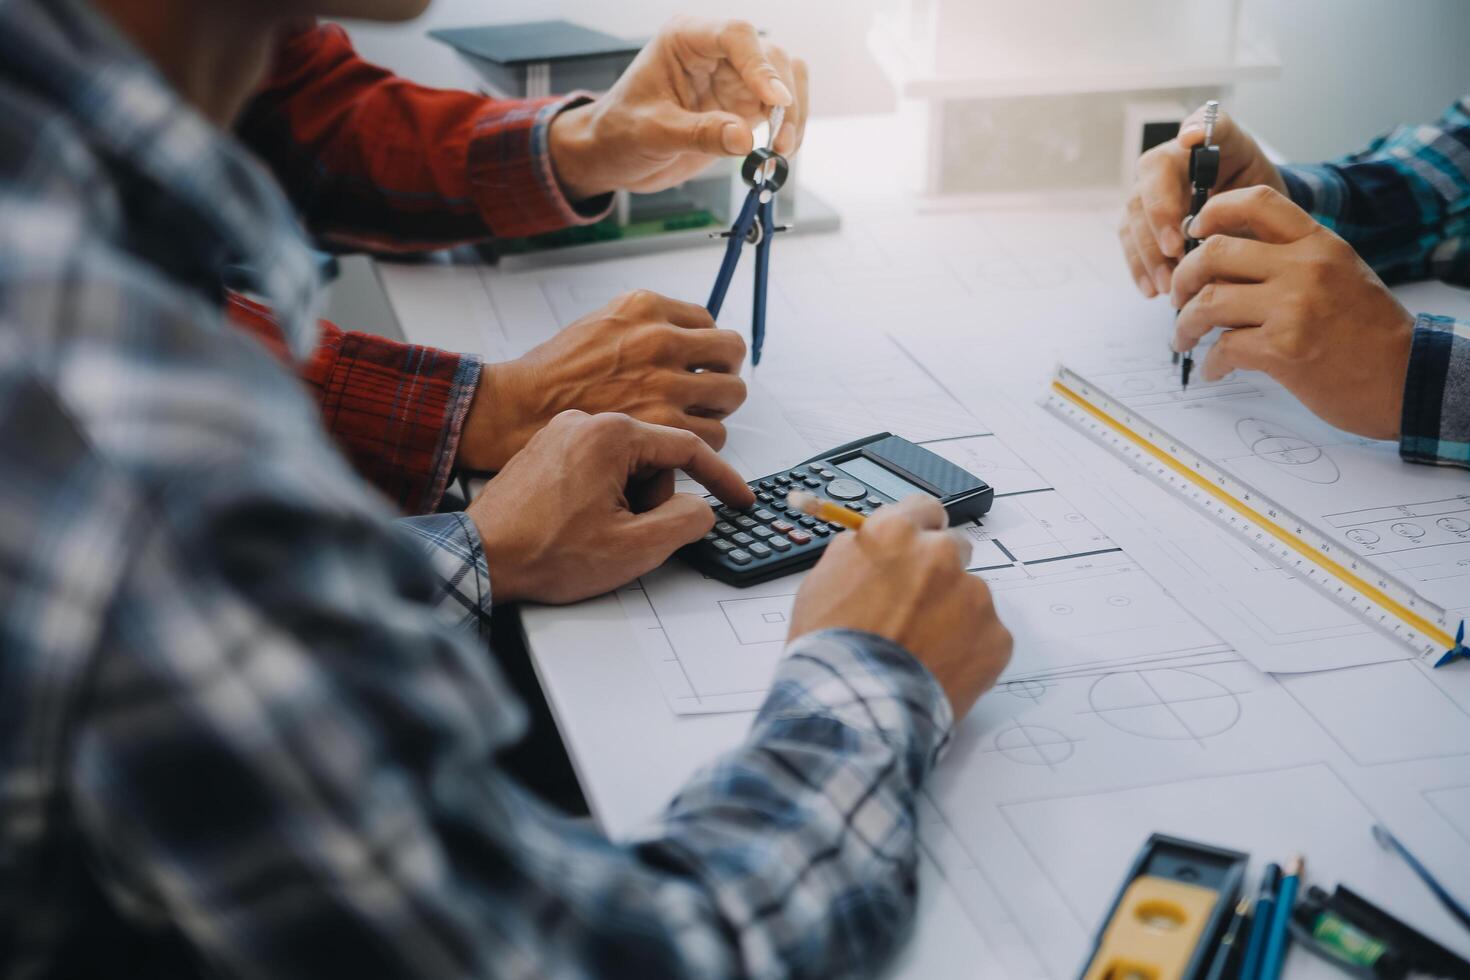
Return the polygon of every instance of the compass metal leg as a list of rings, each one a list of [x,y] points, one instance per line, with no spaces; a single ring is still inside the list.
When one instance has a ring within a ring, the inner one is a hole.
[[[730,232],[725,255],[706,307],[711,316],[717,319],[739,262],[740,255],[754,221],[759,204],[758,191],[752,190],[748,195]]]
[[[757,226],[761,232],[756,247],[756,257],[751,345],[751,366],[759,366],[765,336],[770,253],[774,232],[774,208],[772,200],[768,198],[760,206]]]

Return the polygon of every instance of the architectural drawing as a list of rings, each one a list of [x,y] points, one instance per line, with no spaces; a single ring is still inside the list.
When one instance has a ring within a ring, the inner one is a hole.
[[[1283,425],[1257,418],[1243,418],[1236,422],[1236,430],[1242,442],[1253,455],[1282,468],[1287,473],[1300,480],[1325,485],[1336,483],[1342,476],[1332,458],[1324,448],[1313,444]]]
[[[978,929],[992,941],[1014,976],[1075,977],[1083,953],[1127,866],[1149,834],[1158,831],[1248,851],[1256,874],[1262,864],[1300,849],[1317,881],[1373,889],[1374,899],[1428,927],[1439,939],[1465,951],[1470,942],[1401,863],[1387,860],[1368,832],[1374,822],[1388,821],[1430,853],[1438,868],[1470,865],[1470,778],[1461,783],[1445,775],[1470,772],[1470,764],[1415,770],[1358,765],[1329,730],[1278,682],[1237,660],[1213,665],[1135,670],[1047,681],[1045,698],[986,697],[957,731],[949,756],[925,793],[923,840]],[[1389,694],[1423,701],[1423,693],[1396,687]],[[1381,668],[1414,672],[1411,664],[1384,664]]]
[[[973,540],[972,570],[991,586],[998,608],[1016,640],[1017,652],[1006,679],[1024,685],[1053,676],[1227,655],[1229,648],[1062,496],[1025,465],[1014,449],[992,435],[951,438],[931,445],[956,461],[983,458],[996,463],[997,501],[985,518],[959,529]],[[672,708],[682,714],[754,709],[761,702],[784,649],[790,611],[802,577],[797,575],[740,590],[706,578],[679,563],[671,563],[617,593]]]
[[[1097,716],[1113,728],[1143,738],[1193,741],[1203,746],[1205,740],[1231,730],[1240,718],[1240,702],[1235,692],[1217,681],[1193,671],[1172,668],[1150,671],[1136,671],[1108,674],[1094,681],[1088,693],[1089,704]]]

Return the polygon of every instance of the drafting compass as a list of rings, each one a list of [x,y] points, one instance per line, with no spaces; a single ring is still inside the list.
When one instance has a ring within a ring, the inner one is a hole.
[[[1183,220],[1181,227],[1184,239],[1184,251],[1187,255],[1200,244],[1200,240],[1191,236],[1192,222],[1204,206],[1219,177],[1220,163],[1220,147],[1213,142],[1219,107],[1219,101],[1211,100],[1205,103],[1204,124],[1204,137],[1200,145],[1193,147],[1190,154],[1189,175],[1191,186],[1191,199],[1189,213]],[[1191,350],[1182,355],[1181,376],[1182,389],[1187,390],[1193,366],[1193,354]],[[1180,363],[1180,355],[1176,352],[1173,359],[1175,364]]]
[[[713,318],[717,319],[739,262],[745,242],[755,245],[756,259],[751,339],[751,363],[759,365],[765,334],[767,290],[771,240],[774,234],[787,230],[786,226],[776,226],[774,218],[774,197],[789,177],[789,162],[774,151],[774,142],[784,120],[785,108],[775,107],[771,115],[767,145],[756,149],[746,157],[741,167],[741,176],[750,189],[730,231],[718,235],[727,239],[726,251],[706,308]]]

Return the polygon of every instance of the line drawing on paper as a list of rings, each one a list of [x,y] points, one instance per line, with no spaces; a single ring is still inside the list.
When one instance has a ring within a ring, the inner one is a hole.
[[[997,731],[991,746],[981,750],[998,754],[1020,765],[1043,767],[1053,770],[1073,756],[1076,740],[1050,727],[1014,723]]]
[[[1248,417],[1236,421],[1236,431],[1243,445],[1256,457],[1282,468],[1286,472],[1302,481],[1323,485],[1336,484],[1341,478],[1341,471],[1330,455],[1323,449],[1286,427],[1268,420]]]
[[[1097,679],[1089,690],[1088,699],[1091,712],[1114,729],[1142,738],[1167,741],[1193,741],[1203,747],[1205,739],[1220,735],[1234,728],[1242,715],[1239,695],[1213,679],[1179,667],[1160,670],[1111,673]]]

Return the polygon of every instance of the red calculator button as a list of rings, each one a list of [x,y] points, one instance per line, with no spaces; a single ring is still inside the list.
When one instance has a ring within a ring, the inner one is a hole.
[[[787,536],[794,544],[802,545],[809,543],[812,539],[811,535],[804,531],[800,530],[793,530],[788,532]]]

